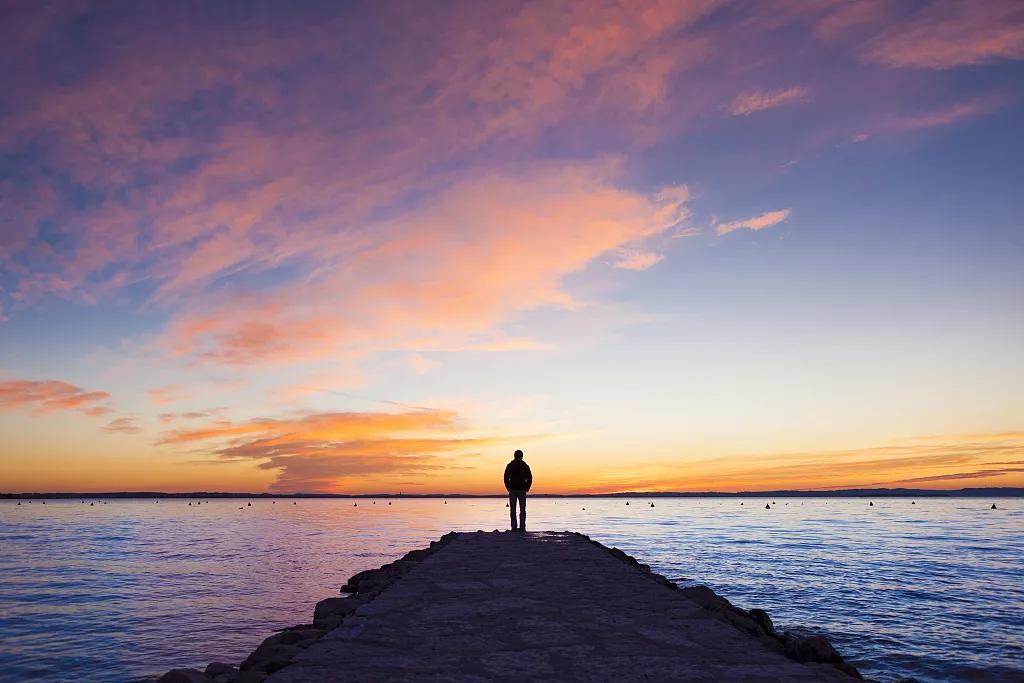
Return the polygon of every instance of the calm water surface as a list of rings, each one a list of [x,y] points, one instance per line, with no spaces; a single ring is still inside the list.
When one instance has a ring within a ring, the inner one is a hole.
[[[75,501],[0,502],[0,680],[126,681],[182,666],[203,666],[212,660],[239,661],[274,629],[310,621],[315,602],[333,595],[348,576],[391,560],[451,530],[493,529],[507,523],[504,499],[360,501],[316,500],[241,501],[212,500],[190,508],[185,500],[121,500],[91,505]],[[864,499],[781,499],[769,512],[763,500],[709,499],[658,499],[652,509],[646,499],[619,499],[531,499],[529,510],[532,529],[579,530],[606,544],[618,546],[674,580],[705,583],[741,607],[767,609],[778,627],[820,630],[867,676],[883,681],[911,675],[922,681],[1024,681],[1024,500],[940,499],[878,499],[871,508]]]

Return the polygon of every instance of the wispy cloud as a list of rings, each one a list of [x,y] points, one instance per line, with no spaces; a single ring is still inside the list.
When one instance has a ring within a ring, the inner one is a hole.
[[[1018,432],[990,434],[941,435],[917,437],[874,447],[849,450],[828,450],[794,453],[765,453],[707,459],[677,463],[668,474],[664,465],[636,463],[627,468],[613,469],[598,474],[593,482],[579,484],[582,490],[607,491],[635,489],[656,490],[717,490],[726,491],[778,489],[811,489],[897,487],[912,484],[938,484],[955,485],[958,480],[965,486],[981,480],[990,485],[1021,485],[1009,477],[1020,474],[1024,467],[993,467],[992,458],[1024,455],[1024,437]]]
[[[868,60],[889,66],[929,69],[946,69],[967,65],[976,65],[1002,60],[1024,59],[1024,14],[1017,2],[975,2],[971,0],[940,0],[922,6],[902,21],[897,22],[870,42],[864,54]]]
[[[735,116],[747,116],[756,112],[774,108],[804,100],[807,95],[807,89],[803,87],[792,87],[778,90],[753,90],[742,93],[733,100],[729,107],[729,112]]]
[[[644,271],[649,269],[664,259],[664,255],[648,251],[630,249],[624,251],[619,258],[614,264],[614,268],[639,271]]]
[[[109,400],[110,394],[103,391],[90,391],[66,382],[55,380],[11,380],[0,382],[0,407],[7,409],[23,409],[38,414],[50,413],[63,410],[78,409],[91,416],[99,416],[109,412],[109,408],[103,405],[97,405]]]
[[[157,405],[164,405],[178,402],[186,399],[190,396],[187,388],[180,385],[167,385],[148,389],[147,394],[152,402]]]
[[[662,191],[651,196],[613,188],[607,178],[614,169],[604,165],[543,165],[522,176],[489,175],[459,183],[424,206],[373,227],[353,246],[350,235],[342,235],[336,243],[325,243],[318,257],[326,263],[315,280],[281,286],[273,295],[238,296],[205,311],[188,310],[171,321],[164,342],[174,352],[218,364],[240,365],[299,362],[336,357],[340,353],[363,353],[368,349],[402,349],[415,340],[434,339],[439,350],[473,344],[514,314],[541,307],[572,309],[578,304],[562,284],[564,276],[581,270],[598,257],[674,228],[685,211],[681,194]],[[630,261],[633,266],[652,265],[650,256]]]
[[[789,217],[791,210],[787,209],[766,212],[754,217],[715,224],[714,228],[717,235],[724,235],[740,229],[747,229],[756,231],[775,226],[784,221]]]
[[[882,131],[892,133],[901,133],[950,125],[991,113],[998,107],[998,102],[990,98],[985,100],[974,100],[928,110],[913,114],[894,115],[883,121],[879,126]]]
[[[132,434],[142,431],[138,425],[135,418],[131,417],[120,417],[111,421],[103,427],[106,432]]]

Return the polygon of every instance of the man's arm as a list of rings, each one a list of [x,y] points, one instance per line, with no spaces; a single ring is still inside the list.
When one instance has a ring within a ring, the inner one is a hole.
[[[526,471],[526,491],[529,491],[532,486],[532,482],[533,480],[532,476],[532,472],[528,464],[525,465]]]
[[[507,490],[511,490],[510,487],[510,476],[511,464],[507,464],[505,470],[503,479]]]

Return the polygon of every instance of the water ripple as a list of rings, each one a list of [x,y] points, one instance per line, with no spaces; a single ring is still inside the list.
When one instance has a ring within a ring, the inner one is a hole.
[[[389,506],[306,499],[293,506],[260,500],[240,511],[238,501],[213,501],[189,508],[184,501],[111,501],[104,506],[84,507],[77,501],[50,501],[46,507],[0,504],[0,681],[119,681],[135,679],[177,666],[201,666],[212,660],[238,661],[275,628],[308,621],[315,601],[334,595],[350,574],[384,563],[451,530],[493,529],[505,523],[504,500],[402,500]],[[863,500],[788,499],[764,511],[765,501],[724,499],[660,499],[653,510],[641,499],[588,499],[584,514],[578,500],[532,499],[529,517],[534,528],[575,529],[632,554],[682,583],[709,585],[739,606],[767,608],[778,627],[825,633],[864,674],[882,681],[910,675],[923,682],[1024,680],[1024,581],[1024,500],[1006,499],[989,515],[988,502],[963,499],[919,501],[913,508],[905,499],[881,500],[869,509]]]

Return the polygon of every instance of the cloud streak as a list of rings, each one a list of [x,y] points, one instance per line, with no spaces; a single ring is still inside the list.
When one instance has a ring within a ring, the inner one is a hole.
[[[787,209],[766,212],[752,218],[744,219],[721,223],[717,223],[714,227],[716,234],[720,235],[724,235],[737,230],[744,229],[753,231],[757,231],[777,225],[784,221],[789,217],[791,210]]]
[[[0,382],[0,407],[11,410],[15,409],[28,410],[36,414],[46,414],[66,410],[80,410],[91,416],[101,416],[110,409],[100,404],[110,399],[110,394],[103,391],[89,391],[67,382],[55,380],[11,380]]]
[[[729,112],[735,116],[748,116],[754,113],[798,102],[805,99],[808,91],[803,87],[791,87],[777,90],[755,90],[742,93],[735,98],[729,107]]]

